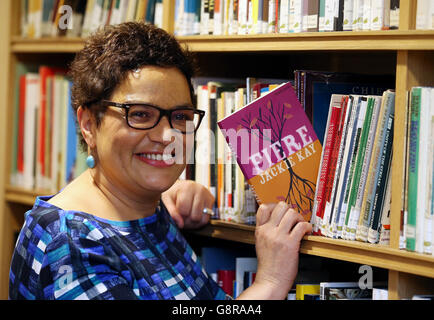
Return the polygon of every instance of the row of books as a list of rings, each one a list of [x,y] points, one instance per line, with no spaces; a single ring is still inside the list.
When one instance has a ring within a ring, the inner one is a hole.
[[[254,254],[254,252],[243,252],[243,250],[235,248],[203,247],[201,251],[200,259],[206,271],[219,285],[226,293],[234,298],[238,297],[238,296],[254,282],[257,269],[257,259]]]
[[[207,112],[196,135],[195,162],[194,166],[195,170],[194,179],[210,189],[216,199],[216,216],[220,219],[240,223],[255,224],[255,215],[257,207],[255,196],[243,173],[236,162],[235,157],[225,141],[225,137],[217,127],[217,122],[243,107],[250,101],[265,93],[285,80],[279,79],[258,79],[250,77],[244,80],[240,79],[214,78],[194,78],[194,85],[197,96],[197,108]]]
[[[382,96],[374,95],[355,95],[333,94],[330,101],[324,146],[321,158],[321,164],[317,179],[314,208],[311,221],[314,228],[314,234],[322,235],[333,238],[338,238],[375,243],[388,244],[389,238],[390,186],[390,168],[392,156],[393,131],[395,103],[395,94],[393,90],[386,90]]]
[[[288,300],[388,300],[389,298],[387,284],[382,282],[374,283],[372,287],[364,288],[360,288],[360,284],[357,282],[321,282],[318,284],[297,284],[295,289],[292,289],[288,295]],[[427,300],[431,301],[434,300],[434,295],[430,294],[414,294],[405,300]]]
[[[295,70],[294,80],[278,79],[228,79],[196,78],[194,87],[196,88],[198,107],[207,113],[196,135],[195,180],[210,188],[216,199],[216,216],[223,220],[251,224],[255,224],[256,199],[258,203],[284,201],[290,203],[309,220],[313,208],[315,188],[321,156],[321,147],[324,134],[320,135],[326,128],[331,92],[364,93],[372,93],[381,92],[394,84],[394,76],[378,76],[307,70]],[[278,147],[285,155],[284,160],[275,157]],[[232,129],[236,134],[236,142],[232,141],[228,134]],[[272,134],[268,138],[263,135],[268,129]],[[268,162],[270,167],[259,169],[258,166],[265,166]],[[306,138],[306,130],[311,134],[311,138]],[[304,144],[310,139],[314,145]],[[284,88],[279,88],[284,83],[290,83]],[[252,172],[256,167],[260,172]],[[221,130],[217,131],[217,122]],[[280,94],[273,90],[280,89]],[[293,139],[300,139],[299,143]]]
[[[434,206],[434,154],[434,88],[428,87],[413,87],[410,91],[409,97],[407,119],[406,127],[407,131],[405,143],[404,187],[401,247],[411,251],[428,254],[434,254],[434,250],[433,246],[434,242],[433,224]]]
[[[46,66],[35,67],[18,64],[16,71],[16,78],[14,110],[14,120],[12,142],[13,149],[11,155],[11,174],[10,179],[11,185],[31,189],[41,189],[56,192],[86,169],[85,161],[86,155],[80,150],[76,132],[75,119],[71,105],[70,92],[72,83],[65,75],[65,70]]]
[[[163,11],[162,0],[21,0],[21,33],[22,37],[37,38],[51,36],[86,37],[101,26],[117,24],[128,21],[145,21],[162,27]]]
[[[216,35],[237,35],[279,33],[317,32],[330,31],[359,31],[397,29],[399,22],[399,0],[177,0],[175,11],[175,35],[189,35],[200,34],[205,35],[209,34]]]
[[[309,284],[304,283],[300,284],[296,284],[295,289],[292,289],[288,295],[288,300],[388,300],[388,292],[386,283],[375,283],[373,286],[361,288],[359,282],[319,282],[321,283]]]

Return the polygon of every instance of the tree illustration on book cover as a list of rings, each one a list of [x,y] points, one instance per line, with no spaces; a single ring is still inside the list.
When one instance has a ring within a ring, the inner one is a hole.
[[[248,182],[255,192],[258,203],[275,203],[283,200],[303,215],[306,221],[310,221],[314,202],[315,188],[321,156],[322,147],[312,126],[300,104],[290,83],[286,83],[280,86],[252,102],[241,109],[218,122],[219,126],[229,145],[236,156],[237,161]]]

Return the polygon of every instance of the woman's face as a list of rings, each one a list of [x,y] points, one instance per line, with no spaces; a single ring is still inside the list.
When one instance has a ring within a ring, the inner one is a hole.
[[[144,192],[160,193],[170,188],[185,168],[186,141],[187,137],[192,138],[192,134],[182,134],[171,129],[168,118],[163,116],[160,121],[154,128],[146,130],[137,130],[128,126],[125,117],[125,110],[121,108],[109,107],[102,119],[100,126],[97,130],[96,139],[97,164],[111,183],[130,192]],[[176,68],[164,68],[153,66],[147,66],[129,74],[126,80],[117,87],[110,100],[114,102],[125,103],[144,103],[166,109],[171,109],[182,106],[192,107],[192,103],[188,84],[184,75]],[[177,157],[168,160],[173,154]],[[182,149],[182,158],[179,154]]]

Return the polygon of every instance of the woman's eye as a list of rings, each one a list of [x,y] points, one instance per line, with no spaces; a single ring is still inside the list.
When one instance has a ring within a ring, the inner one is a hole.
[[[187,111],[188,112],[183,112],[179,111],[181,112],[177,112],[172,115],[173,119],[179,121],[185,121],[192,120],[192,113]]]

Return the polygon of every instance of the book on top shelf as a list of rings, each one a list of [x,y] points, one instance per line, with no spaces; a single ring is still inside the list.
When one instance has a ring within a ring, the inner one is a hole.
[[[266,94],[253,101],[234,113],[219,121],[218,124],[225,138],[234,154],[243,174],[255,193],[258,203],[276,203],[283,200],[303,215],[306,221],[310,221],[314,201],[315,187],[322,149],[321,145],[312,127],[297,98],[291,83],[285,83]]]

